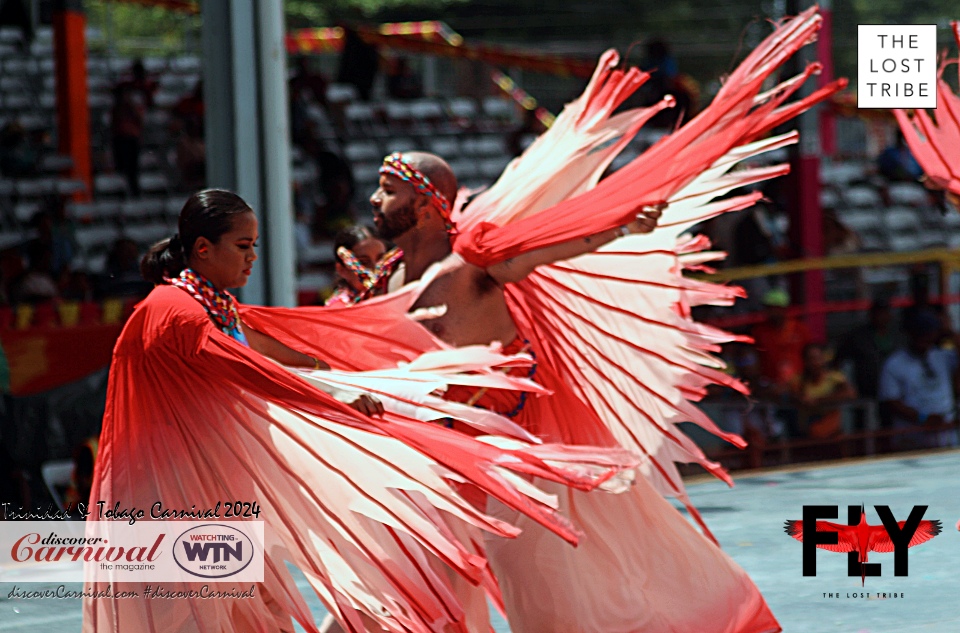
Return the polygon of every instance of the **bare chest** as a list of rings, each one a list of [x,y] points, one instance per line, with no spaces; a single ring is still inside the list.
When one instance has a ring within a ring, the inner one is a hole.
[[[445,311],[440,315],[420,322],[442,340],[452,345],[488,344],[497,340],[507,344],[516,336],[514,324],[507,309],[503,291],[484,271],[465,263],[449,268],[430,280],[413,309],[437,306],[445,306]]]

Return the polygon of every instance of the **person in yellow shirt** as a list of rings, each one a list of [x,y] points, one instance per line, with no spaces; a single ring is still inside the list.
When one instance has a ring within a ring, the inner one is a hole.
[[[821,345],[812,344],[805,347],[803,353],[803,372],[793,380],[793,390],[806,420],[806,433],[810,438],[825,439],[838,436],[842,433],[840,403],[856,398],[856,391],[843,373],[829,367],[826,352]]]

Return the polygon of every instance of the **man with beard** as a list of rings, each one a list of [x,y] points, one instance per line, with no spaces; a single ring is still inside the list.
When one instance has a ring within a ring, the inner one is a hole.
[[[648,109],[617,110],[648,77],[636,68],[623,69],[614,50],[605,53],[583,95],[565,108],[552,127],[507,168],[495,184],[462,210],[455,209],[456,181],[448,166],[433,155],[414,153],[387,157],[372,201],[377,227],[406,253],[404,267],[391,273],[390,290],[406,287],[390,296],[344,308],[290,311],[284,336],[298,345],[331,338],[327,321],[370,317],[404,330],[405,336],[366,336],[377,355],[349,363],[355,369],[395,366],[413,349],[502,342],[506,351],[526,350],[535,362],[523,371],[549,393],[535,397],[471,388],[444,396],[504,414],[537,438],[572,445],[620,446],[642,456],[635,485],[621,487],[622,494],[586,494],[544,486],[584,536],[575,550],[521,519],[517,539],[489,539],[483,544],[496,577],[488,595],[500,596],[513,633],[548,633],[694,631],[701,633],[769,633],[782,630],[751,579],[718,546],[684,489],[677,463],[697,463],[728,483],[730,479],[677,425],[688,421],[741,447],[744,441],[719,429],[695,404],[712,383],[746,391],[745,386],[724,373],[714,353],[737,337],[695,321],[690,310],[699,305],[726,305],[742,294],[739,289],[684,276],[686,270],[704,271],[715,258],[706,240],[690,236],[690,228],[707,219],[757,203],[760,193],[728,196],[733,191],[785,173],[785,166],[733,169],[739,163],[797,141],[796,133],[769,137],[768,132],[844,86],[836,81],[797,103],[784,104],[816,67],[771,89],[766,80],[801,47],[813,41],[822,21],[813,8],[783,24],[742,62],[703,112],[620,169],[603,176],[646,121],[673,102],[667,99]],[[665,499],[680,499],[703,535]],[[340,339],[340,354],[367,346]],[[664,200],[670,203],[670,221],[657,222]],[[423,329],[402,314],[419,311]],[[489,630],[463,620],[465,632]],[[491,504],[490,510],[508,521],[511,515]]]
[[[508,346],[518,335],[504,298],[504,284],[519,282],[538,266],[569,259],[594,250],[622,235],[652,232],[664,207],[660,205],[638,205],[636,220],[615,230],[600,233],[570,242],[527,253],[486,268],[472,265],[453,252],[451,240],[454,229],[451,223],[451,212],[457,193],[457,180],[448,164],[438,156],[422,152],[409,152],[404,154],[395,153],[384,160],[378,188],[371,197],[375,224],[381,237],[395,243],[404,252],[403,263],[392,271],[389,286],[391,290],[420,279],[429,267],[440,261],[442,271],[423,291],[413,309],[444,306],[443,314],[424,319],[420,322],[442,340],[454,346],[489,343],[496,340]]]
[[[779,630],[778,624],[751,580],[731,559],[702,535],[664,499],[644,476],[622,494],[570,494],[546,482],[535,481],[557,497],[560,509],[586,535],[575,550],[528,522],[517,523],[524,530],[517,539],[487,539],[486,547],[513,632],[702,630],[729,633],[759,633]],[[451,247],[457,232],[450,215],[457,193],[457,181],[448,163],[431,153],[413,152],[386,157],[378,187],[371,198],[375,223],[382,237],[392,241],[404,252],[403,262],[390,272],[389,292],[420,279],[423,285],[412,308],[421,324],[441,340],[455,347],[502,342],[505,353],[529,352],[535,364],[522,374],[540,383],[554,394],[531,399],[522,394],[461,388],[448,389],[445,398],[492,410],[508,417],[540,439],[577,444],[617,445],[612,435],[598,430],[600,413],[575,394],[549,364],[557,351],[544,341],[525,339],[507,295],[535,269],[589,253],[624,235],[653,232],[666,204],[637,204],[634,221],[614,229],[527,252],[484,268],[468,262]],[[475,605],[483,594],[461,584],[457,590],[462,603]],[[494,502],[486,509],[506,521],[520,518]],[[682,596],[712,596],[695,606]],[[474,619],[467,629],[472,632],[483,624]],[[466,492],[476,505],[484,502]]]

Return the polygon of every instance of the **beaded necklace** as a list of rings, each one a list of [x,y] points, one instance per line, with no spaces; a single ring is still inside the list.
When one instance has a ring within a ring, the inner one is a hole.
[[[190,268],[186,268],[175,278],[163,278],[167,283],[182,289],[198,301],[205,309],[217,327],[227,334],[243,344],[250,346],[240,326],[240,319],[235,299],[228,291],[218,291],[211,281]]]

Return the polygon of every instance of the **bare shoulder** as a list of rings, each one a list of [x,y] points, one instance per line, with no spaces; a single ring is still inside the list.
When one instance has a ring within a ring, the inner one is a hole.
[[[475,278],[487,273],[485,270],[470,263],[463,259],[459,254],[454,252],[447,256],[441,263],[441,268],[442,274],[452,274],[464,278]]]
[[[487,269],[479,267],[464,260],[460,255],[453,253],[444,260],[444,269],[456,279],[457,283],[465,287],[469,287],[481,294],[485,294],[492,290],[500,288],[499,284],[489,273]]]

